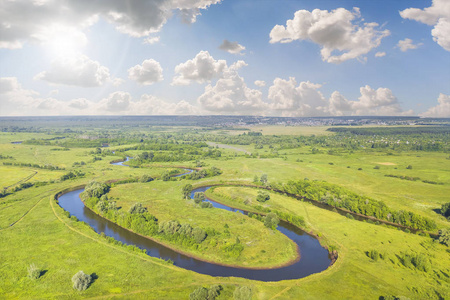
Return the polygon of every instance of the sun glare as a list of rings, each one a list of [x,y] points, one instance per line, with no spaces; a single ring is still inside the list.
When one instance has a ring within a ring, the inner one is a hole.
[[[54,27],[49,32],[45,33],[45,41],[43,44],[47,53],[53,57],[73,57],[79,54],[84,47],[87,43],[87,39],[84,33],[72,28],[62,27]]]

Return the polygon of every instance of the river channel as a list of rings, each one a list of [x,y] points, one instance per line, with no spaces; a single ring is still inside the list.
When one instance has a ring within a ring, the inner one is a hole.
[[[148,255],[166,260],[171,259],[176,266],[206,275],[227,277],[231,276],[263,281],[276,281],[302,278],[312,274],[320,272],[328,268],[331,263],[331,259],[327,250],[322,247],[317,239],[298,228],[286,222],[281,221],[277,229],[293,241],[298,247],[300,254],[300,259],[289,265],[277,268],[265,269],[252,269],[237,267],[225,266],[204,261],[181,254],[154,241],[129,231],[106,219],[96,214],[84,205],[79,196],[85,189],[79,189],[59,196],[59,205],[71,214],[90,225],[97,233],[103,232],[106,236],[110,236],[117,240],[129,245],[134,245],[145,250]],[[230,211],[230,219],[234,217],[231,213],[240,213],[247,214],[247,212],[229,207],[209,199],[204,200],[212,203],[216,209],[225,209]],[[192,191],[191,199],[195,192],[202,192],[211,187],[202,187]],[[194,171],[186,168],[187,172],[176,176],[183,176]]]

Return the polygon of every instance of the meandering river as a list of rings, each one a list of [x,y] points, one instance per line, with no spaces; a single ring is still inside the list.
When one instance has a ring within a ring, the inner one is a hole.
[[[146,250],[146,253],[150,256],[173,261],[176,266],[207,275],[228,277],[231,276],[263,281],[278,281],[282,280],[303,278],[311,274],[320,272],[328,268],[331,263],[331,259],[327,250],[322,247],[317,239],[298,228],[288,223],[281,221],[277,229],[288,237],[297,245],[300,252],[300,259],[289,265],[270,269],[252,269],[237,267],[225,266],[200,260],[177,252],[158,243],[149,239],[129,231],[106,219],[96,214],[84,205],[79,196],[85,189],[80,189],[59,196],[59,205],[71,214],[90,225],[97,233],[103,232],[106,236],[110,236],[126,244],[133,245]],[[225,209],[232,212],[247,214],[247,212],[235,209],[216,202],[210,199],[205,200],[211,202],[216,209]],[[203,187],[192,191],[191,198],[193,198],[194,193],[206,191],[209,187]],[[183,176],[194,171],[186,168],[187,172],[176,176]],[[123,165],[119,163],[113,163],[116,165]]]

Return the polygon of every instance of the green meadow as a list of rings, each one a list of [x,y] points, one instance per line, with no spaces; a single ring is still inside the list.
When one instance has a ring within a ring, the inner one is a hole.
[[[302,180],[326,182],[385,203],[391,210],[412,212],[433,221],[437,225],[431,232],[437,235],[440,229],[450,229],[450,222],[440,212],[441,205],[450,201],[450,160],[448,134],[441,142],[444,148],[435,150],[415,150],[408,144],[387,148],[369,148],[364,136],[352,136],[352,150],[343,142],[336,146],[340,136],[321,127],[256,126],[248,130],[208,129],[196,127],[115,128],[107,124],[94,128],[79,127],[76,133],[64,133],[50,127],[40,132],[0,132],[0,187],[5,192],[0,200],[0,299],[80,299],[84,298],[109,299],[188,299],[190,294],[198,288],[217,284],[223,287],[217,299],[233,299],[236,288],[244,286],[252,289],[252,299],[393,299],[401,297],[412,299],[450,299],[450,248],[427,234],[415,234],[392,227],[359,221],[279,193],[268,191],[270,199],[264,202],[257,201],[259,188],[242,187],[238,184],[267,185]],[[338,253],[338,260],[326,270],[300,279],[266,282],[234,277],[214,277],[183,269],[162,259],[151,257],[131,247],[117,244],[96,233],[86,224],[68,216],[55,200],[55,195],[64,190],[87,184],[94,180],[101,183],[121,180],[126,183],[114,184],[106,195],[110,201],[115,201],[118,213],[127,212],[137,202],[160,222],[176,220],[218,235],[209,235],[197,247],[189,247],[157,236],[151,237],[175,249],[207,261],[242,267],[270,268],[294,261],[297,255],[295,246],[285,235],[264,225],[261,221],[240,214],[213,208],[203,208],[192,200],[183,197],[182,189],[189,184],[195,187],[213,184],[220,185],[207,191],[206,196],[230,206],[256,212],[279,211],[305,220],[302,229],[316,235],[323,246]],[[209,170],[212,166],[220,169],[221,175],[163,180],[167,172],[179,173],[182,167]],[[81,292],[72,287],[71,277],[81,269],[95,279],[86,290]],[[122,160],[126,155],[135,158],[130,167],[111,165],[112,161]],[[41,271],[39,279],[29,279],[27,268],[34,263]],[[243,251],[231,257],[224,249],[235,243],[241,244]],[[153,152],[154,160],[141,159],[143,152]],[[414,136],[415,141],[436,138],[418,134]],[[152,177],[152,182],[138,182],[143,176]],[[243,132],[263,133],[259,135],[242,136]],[[267,183],[260,180],[262,175],[267,175]]]

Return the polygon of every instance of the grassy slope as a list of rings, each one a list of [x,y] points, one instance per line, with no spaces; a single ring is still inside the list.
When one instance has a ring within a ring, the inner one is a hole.
[[[259,267],[266,266],[274,266],[286,263],[296,258],[296,247],[288,238],[279,232],[266,228],[261,222],[236,213],[218,209],[202,209],[191,200],[187,201],[182,199],[180,191],[187,181],[164,182],[159,180],[144,184],[135,183],[116,186],[109,192],[108,196],[118,198],[117,205],[126,211],[136,202],[141,202],[151,214],[155,215],[159,221],[178,220],[181,224],[187,223],[194,227],[212,228],[223,234],[225,230],[225,225],[229,225],[230,236],[217,238],[209,237],[203,242],[198,250],[190,249],[185,250],[195,255],[226,264],[237,264],[243,266]],[[245,247],[239,258],[230,257],[222,249],[226,244],[235,244],[236,236]]]

